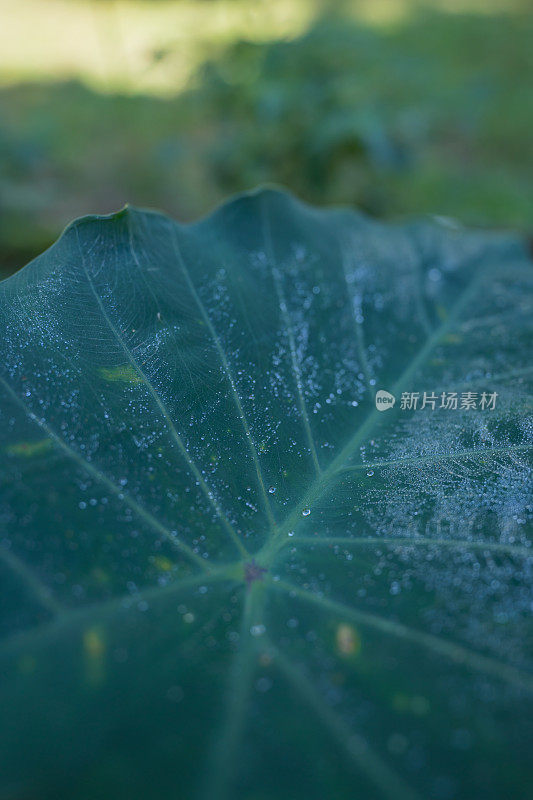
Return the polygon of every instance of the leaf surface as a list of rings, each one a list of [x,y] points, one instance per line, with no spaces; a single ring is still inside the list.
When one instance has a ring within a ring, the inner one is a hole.
[[[510,236],[464,231],[434,220],[393,227],[347,211],[316,211],[275,190],[239,196],[196,225],[181,226],[162,215],[130,209],[108,217],[86,217],[72,224],[52,248],[1,285],[1,613],[2,791],[4,797],[273,798],[525,798],[533,778],[530,761],[533,678],[531,607],[530,404],[531,266],[522,242]],[[476,393],[477,408],[440,408],[442,393]],[[374,402],[378,388],[396,396],[395,407],[381,413]],[[417,410],[401,408],[404,392],[420,393]],[[482,394],[498,393],[494,408],[480,408]],[[424,391],[439,398],[421,409]]]

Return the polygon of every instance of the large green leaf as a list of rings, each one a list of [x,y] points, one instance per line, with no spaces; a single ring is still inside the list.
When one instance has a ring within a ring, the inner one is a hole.
[[[528,337],[531,333],[531,265],[520,241],[431,221],[400,227],[386,226],[347,211],[315,211],[274,190],[239,197],[196,225],[181,227],[162,215],[128,209],[116,215],[80,219],[43,255],[1,285],[1,472],[2,680],[2,796],[16,798],[245,798],[249,800],[349,798],[525,798],[531,786],[532,703],[531,554],[526,528],[528,513]],[[477,392],[477,409],[439,409],[441,392]],[[400,394],[413,391],[436,393],[436,408],[401,409]],[[382,388],[398,398],[393,410],[377,411],[373,395]],[[495,408],[479,408],[482,392],[498,394]]]

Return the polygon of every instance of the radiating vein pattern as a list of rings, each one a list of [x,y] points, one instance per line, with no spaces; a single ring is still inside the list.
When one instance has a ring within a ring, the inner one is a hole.
[[[251,453],[264,506],[270,525],[275,525],[270,507],[263,476],[257,452],[243,408],[242,404],[228,360],[219,338],[202,301],[194,285],[182,256],[174,227],[171,227],[171,233],[174,250],[180,267],[183,272],[188,287],[195,302],[198,307],[204,322],[208,328],[231,388],[231,392],[237,408],[238,415],[241,421],[249,448]]]
[[[173,440],[177,444],[179,451],[185,460],[192,474],[227,531],[241,553],[246,554],[246,550],[221,509],[219,502],[203,477],[200,470],[191,457],[166,408],[161,398],[129,348],[117,328],[111,320],[103,302],[95,288],[93,280],[84,267],[91,291],[106,322],[135,372],[147,389],[161,413],[168,427]],[[83,253],[80,247],[80,255],[84,264]]]
[[[377,753],[373,752],[367,741],[345,723],[341,715],[332,709],[316,691],[311,682],[297,667],[276,648],[273,648],[275,662],[291,685],[294,691],[301,695],[302,700],[308,704],[348,756],[355,764],[358,772],[367,773],[372,783],[376,785],[381,795],[387,798],[400,798],[404,800],[416,800],[420,796],[399,777]]]
[[[290,317],[281,277],[278,269],[275,265],[275,261],[270,224],[266,208],[263,207],[263,232],[266,250],[272,272],[272,276],[276,292],[285,333],[288,339],[291,365],[294,375],[294,381],[296,385],[298,400],[298,405],[306,437],[316,474],[320,475],[321,471],[307,410],[303,387],[303,383],[292,323]]]
[[[180,226],[160,214],[133,210],[75,221],[52,248],[0,286],[0,493],[1,667],[0,795],[145,800],[181,796],[196,800],[357,797],[373,800],[501,800],[502,796],[525,800],[533,778],[528,744],[533,736],[531,469],[531,371],[526,356],[531,340],[532,269],[521,240],[513,236],[465,231],[429,221],[388,226],[351,211],[317,211],[276,190],[265,190],[237,197],[195,225]],[[380,388],[395,396],[395,406],[382,413],[374,401]]]
[[[398,622],[375,615],[369,614],[322,596],[303,590],[286,582],[276,581],[273,586],[304,599],[309,602],[354,619],[361,624],[374,627],[388,634],[411,642],[456,662],[463,663],[468,667],[474,670],[484,672],[508,682],[533,694],[533,675],[521,671],[505,663],[474,652],[455,642],[449,642],[445,639],[412,629]]]
[[[204,561],[185,544],[178,539],[155,518],[112,481],[91,462],[86,461],[78,453],[65,443],[47,423],[37,418],[35,414],[26,409],[23,402],[4,379],[0,377],[0,381],[8,393],[24,410],[29,418],[39,426],[56,445],[64,453],[97,481],[105,485],[109,491],[118,496],[123,503],[131,508],[140,517],[148,523],[150,527],[170,541],[172,545],[183,552],[192,560],[201,566],[204,570],[208,569]]]

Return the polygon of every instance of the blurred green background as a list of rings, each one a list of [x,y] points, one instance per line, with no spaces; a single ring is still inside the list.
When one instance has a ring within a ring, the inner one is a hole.
[[[309,0],[0,0],[0,276],[7,276],[49,245],[72,218],[90,212],[107,213],[129,203],[159,208],[185,222],[206,213],[225,196],[267,181],[281,183],[312,203],[354,205],[382,218],[395,218],[424,213],[452,216],[468,224],[531,231],[533,216],[533,77],[533,15],[530,0],[433,0],[351,0],[327,3]]]

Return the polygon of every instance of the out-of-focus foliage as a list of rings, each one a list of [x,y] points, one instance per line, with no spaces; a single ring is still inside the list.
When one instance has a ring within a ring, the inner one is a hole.
[[[232,191],[244,180],[252,183],[272,177],[321,202],[356,203],[381,216],[420,210],[457,214],[478,222],[526,224],[533,209],[526,199],[525,165],[532,174],[533,161],[530,143],[532,93],[523,76],[533,73],[533,25],[512,32],[510,19],[426,15],[395,31],[381,34],[340,19],[319,21],[309,33],[297,41],[266,46],[237,44],[222,60],[206,65],[199,100],[219,126],[226,114],[213,154],[218,178]],[[503,62],[498,56],[503,47],[516,49]]]
[[[186,90],[165,98],[132,92],[106,93],[77,81],[11,85],[0,91],[0,270],[15,269],[48,244],[74,214],[112,211],[126,202],[163,208],[186,221],[202,214],[228,194],[267,181],[282,183],[312,202],[356,205],[382,218],[427,212],[455,216],[471,224],[529,227],[533,210],[529,177],[533,172],[533,157],[530,138],[533,127],[532,57],[533,19],[511,3],[508,13],[470,14],[419,10],[379,25],[361,21],[349,3],[334,16],[318,16],[305,34],[289,40],[244,41],[214,40]],[[153,61],[175,63],[176,54],[169,49],[152,52]],[[181,84],[176,65],[176,86]]]

